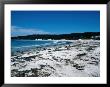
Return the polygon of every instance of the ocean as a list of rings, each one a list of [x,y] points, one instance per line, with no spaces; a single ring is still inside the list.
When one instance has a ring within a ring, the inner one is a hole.
[[[11,40],[11,48],[12,52],[17,51],[22,51],[30,49],[30,48],[41,47],[49,46],[60,45],[71,43],[70,41],[64,41],[50,40]]]

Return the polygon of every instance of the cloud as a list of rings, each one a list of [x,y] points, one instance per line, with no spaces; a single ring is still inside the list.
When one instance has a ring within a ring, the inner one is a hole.
[[[14,36],[21,36],[26,35],[39,34],[49,34],[49,32],[46,32],[42,30],[38,29],[32,29],[28,28],[28,29],[20,27],[15,26],[11,26],[11,35]]]

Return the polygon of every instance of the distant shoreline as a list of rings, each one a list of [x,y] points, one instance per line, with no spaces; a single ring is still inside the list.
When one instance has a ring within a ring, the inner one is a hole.
[[[19,39],[30,40],[34,40],[38,39],[47,40],[49,39],[54,40],[59,40],[63,39],[68,40],[72,40],[85,39],[95,39],[99,40],[100,38],[100,32],[85,32],[83,33],[77,33],[63,34],[58,34],[60,35],[54,34],[35,34],[31,35],[21,36],[11,37],[11,39]]]

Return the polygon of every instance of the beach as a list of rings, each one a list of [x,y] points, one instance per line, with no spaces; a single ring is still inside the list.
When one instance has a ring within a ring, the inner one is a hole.
[[[21,52],[17,52],[16,54],[11,56],[11,77],[100,77],[100,40],[70,40],[72,43],[57,45],[53,46],[37,47],[30,49],[27,51]]]

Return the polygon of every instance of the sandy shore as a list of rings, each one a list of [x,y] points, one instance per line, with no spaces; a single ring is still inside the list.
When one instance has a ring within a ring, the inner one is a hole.
[[[47,47],[42,47],[38,48],[30,49],[30,51],[24,52],[19,52],[18,54],[11,57],[11,76],[14,77],[99,77],[100,75],[100,41],[98,40],[73,40],[71,44],[62,45]]]

